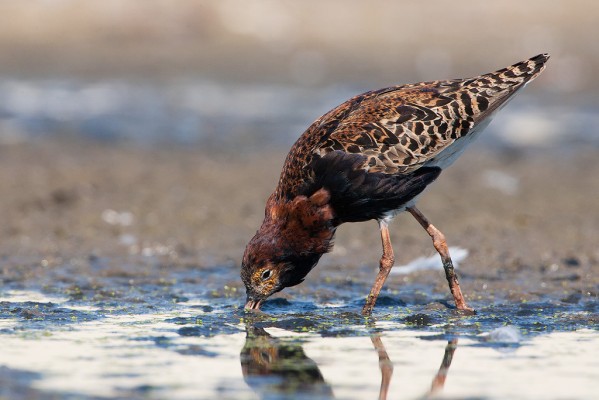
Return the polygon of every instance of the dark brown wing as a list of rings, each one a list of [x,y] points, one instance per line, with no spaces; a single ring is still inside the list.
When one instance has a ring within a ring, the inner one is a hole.
[[[502,105],[519,89],[536,77],[542,71],[549,55],[543,54],[492,73],[469,79],[427,82],[393,87],[365,93],[352,98],[315,121],[293,146],[286,160],[276,192],[279,197],[291,198],[307,189],[306,182],[315,182],[313,163],[334,151],[360,156],[361,163],[354,163],[354,168],[370,173],[380,173],[388,175],[409,174],[419,169],[458,140],[466,136]]]
[[[324,187],[330,194],[329,204],[334,211],[333,225],[337,225],[347,222],[357,222],[383,218],[390,212],[404,206],[421,193],[440,175],[441,169],[437,167],[422,167],[414,171],[401,174],[387,174],[380,172],[368,172],[361,167],[364,163],[364,156],[357,154],[350,154],[343,151],[335,150],[321,157],[315,157],[309,167],[312,172],[311,179],[306,180],[303,187],[299,188],[300,193],[307,194]]]

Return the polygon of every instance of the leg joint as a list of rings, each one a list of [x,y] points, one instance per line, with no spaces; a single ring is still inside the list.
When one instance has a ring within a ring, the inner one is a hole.
[[[383,254],[380,260],[380,265],[381,269],[385,269],[390,268],[393,266],[395,260],[394,259],[394,255],[392,254]]]
[[[441,251],[441,249],[446,251],[447,249],[447,244],[445,239],[444,238],[442,239],[433,239],[433,245],[437,250]]]

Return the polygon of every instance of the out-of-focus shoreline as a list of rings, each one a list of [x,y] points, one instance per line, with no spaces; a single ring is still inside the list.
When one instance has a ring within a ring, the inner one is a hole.
[[[190,80],[181,79],[168,82],[132,82],[121,80],[82,81],[74,79],[18,80],[5,79],[0,81],[0,144],[64,136],[85,139],[89,138],[109,142],[125,142],[154,146],[172,145],[195,146],[212,151],[234,148],[244,152],[273,148],[283,151],[289,148],[299,135],[319,116],[356,94],[379,88],[356,85],[328,85],[318,88],[311,88],[298,85],[275,85],[237,84],[196,79]],[[479,141],[491,149],[523,151],[557,149],[561,152],[578,147],[599,147],[599,99],[581,95],[571,99],[536,94],[529,91],[532,86],[542,86],[536,80],[499,113]]]
[[[174,3],[161,0],[144,0],[95,2],[59,1],[3,2],[0,8],[0,53],[4,55],[0,67],[0,76],[27,79],[64,78],[102,79],[118,77],[130,80],[142,79],[157,80],[181,77],[240,83],[276,84],[289,83],[317,87],[323,84],[357,82],[366,86],[382,87],[397,83],[472,76],[494,70],[543,52],[552,53],[551,65],[539,80],[555,94],[596,93],[599,81],[593,73],[599,68],[599,54],[595,45],[597,4],[589,0],[554,1],[549,8],[545,0],[515,1],[493,3],[465,0],[457,7],[449,7],[441,0],[426,2],[405,2],[373,1],[348,5],[344,0],[255,2],[225,0],[216,2],[185,0]]]

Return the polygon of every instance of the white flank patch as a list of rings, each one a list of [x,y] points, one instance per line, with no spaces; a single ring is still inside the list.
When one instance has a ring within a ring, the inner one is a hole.
[[[420,257],[404,265],[398,266],[394,266],[391,271],[392,274],[407,274],[418,271],[442,269],[442,263],[438,254],[436,253],[429,257]],[[458,268],[459,263],[465,259],[469,254],[468,250],[458,247],[450,247],[449,251],[453,262],[454,268]]]

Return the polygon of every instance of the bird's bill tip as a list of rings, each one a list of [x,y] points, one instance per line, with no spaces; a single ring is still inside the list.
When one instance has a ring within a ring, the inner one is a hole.
[[[244,307],[245,310],[260,310],[260,308],[262,301],[260,300],[248,299]]]

